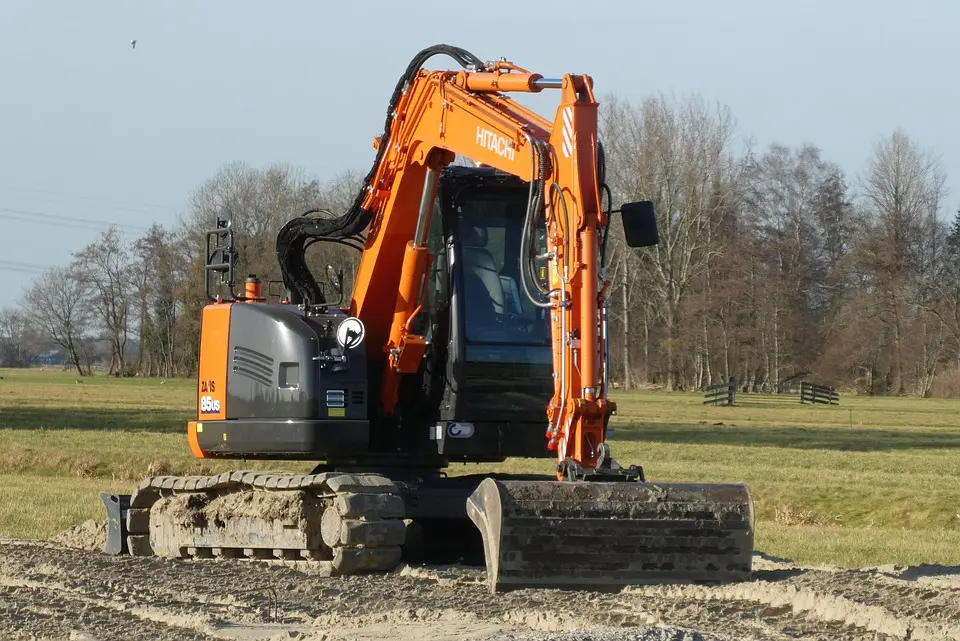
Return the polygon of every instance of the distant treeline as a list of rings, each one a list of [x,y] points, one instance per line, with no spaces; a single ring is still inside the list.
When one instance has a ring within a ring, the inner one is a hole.
[[[945,174],[938,157],[897,129],[877,142],[859,174],[849,177],[810,143],[793,148],[775,143],[761,150],[735,144],[736,127],[729,109],[695,98],[674,102],[658,95],[633,104],[612,95],[601,104],[601,137],[614,204],[643,199],[654,201],[660,225],[660,246],[635,250],[626,247],[615,225],[608,245],[612,377],[619,386],[654,385],[670,389],[698,389],[734,376],[748,389],[773,389],[796,372],[808,372],[820,382],[871,394],[960,395],[960,219],[945,200]],[[232,213],[240,258],[237,274],[257,273],[264,281],[280,279],[275,252],[276,232],[285,221],[317,206],[341,213],[352,203],[367,168],[348,171],[325,183],[283,163],[260,169],[233,162],[200,185],[191,196],[187,215],[170,229],[156,224],[140,238],[126,240],[116,228],[32,282],[18,306],[0,311],[0,366],[26,365],[51,340],[82,375],[90,369],[92,340],[103,347],[112,375],[192,376],[196,369],[200,307],[204,304],[204,232],[212,228],[218,215]],[[346,296],[360,255],[352,249],[324,243],[310,249],[313,265],[340,264],[347,273]]]

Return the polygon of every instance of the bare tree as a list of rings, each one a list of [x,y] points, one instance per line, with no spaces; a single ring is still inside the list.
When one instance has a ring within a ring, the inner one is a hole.
[[[214,228],[217,217],[231,216],[239,255],[237,275],[257,274],[264,281],[279,279],[275,250],[276,235],[282,225],[292,218],[319,205],[320,181],[305,178],[303,170],[279,163],[263,169],[254,168],[244,163],[236,162],[224,166],[214,176],[203,183],[191,196],[189,213],[182,222],[187,237],[183,239],[192,245],[196,256],[202,255],[204,244],[204,233]]]
[[[74,271],[78,278],[83,279],[92,289],[98,321],[111,348],[110,375],[122,376],[127,373],[126,360],[126,347],[130,336],[132,316],[137,312],[134,308],[136,285],[133,279],[129,252],[122,239],[119,229],[115,226],[108,231],[101,233],[98,239],[74,254]]]
[[[615,97],[606,101],[602,116],[602,135],[607,144],[607,173],[615,201],[652,200],[657,212],[661,243],[652,249],[639,252],[644,285],[649,295],[658,301],[664,325],[664,385],[668,391],[676,387],[679,362],[677,356],[684,299],[695,280],[702,274],[715,250],[709,240],[721,221],[721,212],[736,195],[737,167],[729,152],[735,124],[729,110],[721,106],[712,111],[702,99],[695,97],[674,106],[662,96],[645,100],[638,106],[629,105]]]
[[[131,276],[135,286],[139,320],[139,353],[137,359],[137,368],[141,375],[173,376],[177,369],[179,320],[184,306],[182,301],[177,299],[177,284],[183,280],[185,263],[177,254],[172,234],[160,225],[154,224],[149,231],[135,241],[133,248],[134,259],[131,266]]]
[[[0,366],[7,367],[27,367],[38,354],[40,343],[39,336],[27,317],[22,311],[12,307],[0,308]]]
[[[89,366],[85,372],[83,366],[86,362],[83,339],[91,327],[94,319],[94,311],[91,305],[92,288],[88,281],[77,274],[72,267],[59,266],[48,269],[36,279],[26,292],[22,305],[27,316],[42,334],[62,347],[81,376],[89,373]]]
[[[807,367],[818,356],[817,335],[821,320],[827,273],[823,252],[825,234],[821,224],[821,191],[834,174],[834,168],[823,160],[819,149],[809,143],[794,150],[775,142],[759,159],[749,162],[745,185],[744,214],[754,241],[750,252],[759,268],[758,293],[763,305],[757,309],[759,323],[764,330],[763,341],[764,380],[768,378],[772,388],[777,388],[783,368],[796,370]]]
[[[900,129],[876,145],[862,181],[862,188],[866,211],[870,214],[869,234],[863,247],[863,267],[870,276],[869,284],[873,295],[871,312],[880,322],[890,345],[888,385],[895,393],[902,394],[906,391],[904,345],[913,322],[916,307],[919,303],[917,284],[923,261],[921,249],[924,241],[924,227],[938,217],[944,199],[946,177],[939,158],[921,149]]]
[[[943,245],[937,262],[931,266],[930,273],[925,283],[925,294],[922,298],[924,308],[938,319],[951,337],[953,353],[955,357],[955,366],[960,367],[960,210],[958,210],[948,230],[944,229]]]

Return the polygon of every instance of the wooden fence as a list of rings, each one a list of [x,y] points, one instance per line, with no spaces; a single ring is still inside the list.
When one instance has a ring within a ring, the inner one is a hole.
[[[804,404],[808,402],[815,404],[831,404],[829,405],[839,404],[840,395],[834,388],[807,382],[801,382],[800,402]]]
[[[703,404],[719,405],[734,406],[735,402],[736,387],[736,378],[731,378],[729,382],[716,384],[705,388],[705,392]]]
[[[791,385],[783,386],[778,393],[762,392],[748,392],[744,390],[738,390],[737,380],[734,376],[728,382],[715,384],[705,388],[703,405],[732,406],[736,404],[781,404],[789,399],[795,402],[797,398],[802,403],[839,405],[840,394],[833,387],[801,381],[798,389],[794,388],[792,394],[789,389]]]

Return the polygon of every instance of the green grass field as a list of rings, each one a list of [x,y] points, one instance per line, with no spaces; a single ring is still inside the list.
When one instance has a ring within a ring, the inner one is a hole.
[[[848,567],[890,563],[960,563],[960,400],[842,397],[840,406],[803,406],[795,398],[761,402],[744,395],[742,407],[705,407],[699,394],[625,391],[614,396],[620,408],[611,445],[618,461],[643,465],[649,481],[743,481],[752,489],[757,513],[757,549],[805,563],[828,563]],[[193,380],[118,380],[99,375],[79,381],[75,373],[0,369],[0,533],[23,538],[46,538],[88,518],[103,519],[99,490],[130,491],[139,478],[151,473],[207,473],[240,467],[309,470],[311,463],[212,463],[191,458],[183,429],[195,405]],[[552,461],[516,460],[501,466],[454,466],[450,473],[494,470],[550,472]]]

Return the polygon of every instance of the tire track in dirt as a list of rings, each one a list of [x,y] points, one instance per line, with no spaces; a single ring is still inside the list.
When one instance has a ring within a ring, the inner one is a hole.
[[[359,641],[379,636],[416,641],[501,639],[576,638],[609,641],[616,639],[663,639],[695,641],[814,639],[834,640],[960,639],[960,590],[919,579],[908,571],[844,571],[820,568],[804,568],[758,559],[756,577],[751,582],[722,586],[655,586],[626,589],[616,594],[531,589],[490,596],[479,569],[402,567],[388,576],[325,578],[316,573],[256,561],[234,560],[172,560],[138,557],[117,557],[38,542],[0,542],[0,631],[12,625],[23,640],[42,633],[49,638],[69,638],[69,621],[62,621],[64,612],[83,612],[89,628],[111,630],[94,623],[101,618],[125,626],[121,634],[94,638],[187,639],[241,638],[238,631],[247,631],[249,639],[270,639],[278,628],[269,626],[270,590],[277,591],[280,621],[303,632],[289,638]]]
[[[840,629],[830,633],[829,638],[846,638],[841,630],[846,629],[858,635],[872,633],[878,638],[923,640],[960,640],[960,594],[953,589],[913,583],[867,570],[812,569],[788,566],[777,570],[756,570],[754,581],[713,587],[691,586],[663,586],[628,588],[621,593],[654,600],[669,598],[682,602],[693,600],[704,603],[750,602],[763,605],[782,614],[792,613],[823,624],[840,624]]]
[[[87,639],[91,640],[133,638],[150,639],[156,641],[206,641],[211,638],[188,621],[160,612],[152,613],[133,610],[127,611],[107,601],[80,597],[74,594],[62,591],[56,586],[18,583],[5,578],[0,586],[0,618],[5,639]]]

